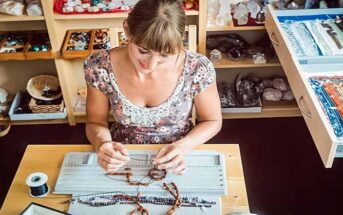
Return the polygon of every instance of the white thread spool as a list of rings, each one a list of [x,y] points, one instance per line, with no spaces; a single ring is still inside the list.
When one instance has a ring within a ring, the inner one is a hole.
[[[46,184],[48,179],[47,175],[41,172],[36,172],[29,175],[26,180],[26,184],[30,187],[30,196],[36,198],[40,198],[44,197],[48,195],[50,190],[50,187]]]

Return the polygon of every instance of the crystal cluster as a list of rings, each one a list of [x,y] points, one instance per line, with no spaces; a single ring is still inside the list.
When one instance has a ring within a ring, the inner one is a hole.
[[[61,12],[64,13],[82,13],[86,12],[90,13],[103,12],[111,12],[115,10],[127,11],[131,9],[138,1],[139,0],[60,0],[63,6],[61,8]],[[59,10],[59,7],[55,9]]]

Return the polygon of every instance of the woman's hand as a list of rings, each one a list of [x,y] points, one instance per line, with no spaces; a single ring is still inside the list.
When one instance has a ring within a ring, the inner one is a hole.
[[[128,152],[126,148],[120,143],[118,142],[109,141],[105,142],[98,148],[97,157],[98,164],[106,171],[110,173],[116,171],[128,161],[130,160]]]
[[[169,172],[180,175],[184,174],[187,168],[186,162],[185,159],[186,151],[182,146],[180,143],[174,143],[166,146],[161,149],[157,154],[153,162],[154,166],[156,164],[158,169],[166,169],[168,173]]]

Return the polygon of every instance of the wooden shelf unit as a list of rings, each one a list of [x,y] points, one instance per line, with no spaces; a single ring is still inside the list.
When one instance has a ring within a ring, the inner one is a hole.
[[[254,64],[253,59],[251,58],[246,58],[243,60],[236,61],[232,60],[231,61],[227,55],[222,53],[222,59],[219,60],[215,62],[213,62],[214,67],[219,69],[228,68],[248,68],[267,67],[280,67],[281,65],[278,59],[268,59],[266,64]],[[207,51],[207,55],[209,58],[209,54]]]
[[[16,16],[10,15],[0,14],[0,22],[9,22],[26,21],[41,21],[45,20],[45,17],[43,16],[30,16],[23,14],[25,15],[20,16]]]
[[[206,31],[239,31],[245,31],[260,30],[264,30],[266,29],[264,25],[260,26],[234,26],[232,22],[231,21],[230,25],[224,26],[212,26],[206,27]]]
[[[5,122],[10,122],[11,125],[29,125],[34,124],[32,125],[45,124],[63,124],[68,123],[68,119],[63,119],[45,120],[33,120],[17,121],[13,121],[12,122],[9,117],[0,117],[0,125]]]
[[[249,118],[263,118],[284,117],[294,117],[301,116],[301,113],[296,102],[295,101],[293,102],[264,102],[263,104],[262,111],[259,113],[222,113],[223,119],[230,119]]]
[[[209,50],[206,49],[206,38],[208,33],[219,32],[221,33],[226,32],[238,33],[242,32],[243,33],[251,31],[257,31],[266,30],[265,26],[242,26],[238,27],[234,26],[232,21],[229,26],[207,26],[207,8],[208,0],[200,0],[199,19],[199,31],[198,40],[199,38],[198,50],[200,53],[205,54],[209,57]],[[285,103],[284,101],[280,103],[273,103],[263,104],[261,113],[223,113],[223,119],[250,118],[282,117],[290,117],[301,116],[300,111],[296,103],[296,102]],[[252,59],[245,59],[241,61],[234,61],[230,60],[226,54],[222,53],[222,59],[213,63],[216,69],[224,70],[229,73],[231,69],[237,69],[241,68],[245,70],[246,69],[263,68],[271,68],[275,67],[275,69],[280,68],[281,65],[278,59],[267,59],[267,64],[254,64]],[[233,77],[237,73],[232,73]],[[234,80],[234,77],[229,79]]]
[[[86,19],[110,19],[125,18],[127,17],[129,12],[118,12],[116,13],[112,13],[94,14],[70,14],[72,15],[54,13],[53,18],[53,19],[58,20],[67,20]],[[193,10],[187,10],[186,13],[187,16],[195,16],[199,15],[199,11]]]

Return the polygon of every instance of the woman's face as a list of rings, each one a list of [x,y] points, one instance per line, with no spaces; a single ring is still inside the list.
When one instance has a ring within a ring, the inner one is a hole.
[[[156,52],[137,45],[131,42],[128,45],[129,56],[131,61],[137,72],[145,73],[149,73],[159,69],[168,68],[168,66],[172,66],[176,61],[177,55]]]

